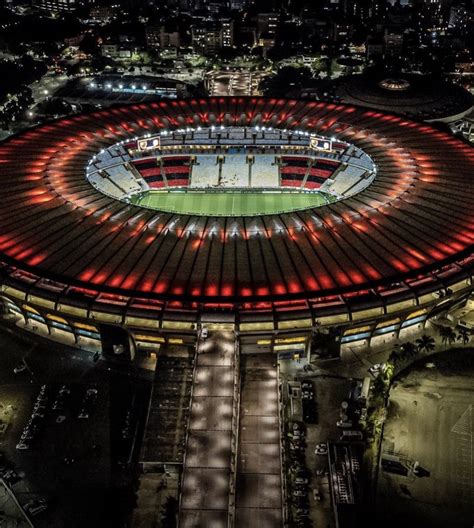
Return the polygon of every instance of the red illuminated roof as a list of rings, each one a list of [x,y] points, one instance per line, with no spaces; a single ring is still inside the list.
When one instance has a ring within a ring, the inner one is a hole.
[[[213,98],[154,103],[117,108],[64,119],[24,132],[0,144],[0,253],[0,259],[37,275],[88,289],[120,294],[180,300],[203,300],[219,302],[318,297],[335,293],[364,290],[418,276],[465,257],[473,244],[474,150],[453,137],[430,126],[369,110],[319,102],[250,98]],[[235,218],[186,216],[144,209],[108,198],[92,187],[85,178],[85,166],[93,155],[112,144],[138,136],[184,126],[215,125],[255,125],[315,132],[357,145],[371,156],[377,167],[376,179],[367,189],[348,199],[315,209],[277,215]]]

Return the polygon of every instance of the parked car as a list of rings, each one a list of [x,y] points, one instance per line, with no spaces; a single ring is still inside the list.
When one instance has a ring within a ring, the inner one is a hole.
[[[309,482],[309,480],[307,476],[306,475],[298,474],[294,476],[294,483],[299,485],[308,484]]]
[[[352,420],[338,420],[336,423],[337,427],[342,428],[349,428],[353,427],[353,423]]]
[[[327,444],[325,443],[321,443],[317,445],[315,449],[315,454],[320,455],[326,455],[328,451]]]
[[[370,367],[369,366],[368,372],[375,376],[376,375],[382,370],[382,364],[381,364],[377,363],[379,364],[375,364]]]
[[[354,430],[344,430],[341,435],[340,439],[341,441],[348,440],[361,440],[363,439],[363,435],[362,431]]]
[[[48,506],[47,501],[44,499],[36,499],[29,502],[23,506],[24,510],[31,516],[35,516],[47,510]]]
[[[294,497],[303,497],[307,495],[307,491],[303,489],[299,488],[296,489],[292,491],[294,492],[292,493]]]

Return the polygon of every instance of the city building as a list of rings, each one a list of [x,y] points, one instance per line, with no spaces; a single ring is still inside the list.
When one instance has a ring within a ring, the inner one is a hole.
[[[277,33],[278,25],[279,21],[279,17],[278,13],[272,13],[259,13],[257,16],[257,32],[259,39],[265,33],[269,39],[275,38]]]
[[[222,43],[222,48],[229,48],[234,46],[234,23],[232,19],[221,19]]]
[[[223,42],[223,34],[221,25],[216,22],[206,22],[201,24],[192,26],[191,31],[192,46],[194,51],[207,55],[212,55],[222,48]]]
[[[399,57],[402,53],[404,41],[404,37],[403,32],[398,29],[386,27],[384,34],[384,53],[386,57]]]
[[[147,47],[150,49],[180,48],[181,44],[181,37],[178,28],[167,28],[161,24],[157,26],[147,26],[145,34]]]
[[[39,9],[51,12],[52,13],[56,13],[71,12],[78,8],[81,4],[81,2],[74,0],[33,0],[33,6]]]
[[[53,99],[59,99],[74,105],[94,105],[107,106],[119,103],[136,103],[152,101],[158,98],[171,98],[184,97],[188,95],[186,84],[172,79],[153,77],[142,75],[130,75],[124,76],[109,74],[104,74],[93,77],[83,77],[76,79],[71,79],[67,84],[52,95]]]

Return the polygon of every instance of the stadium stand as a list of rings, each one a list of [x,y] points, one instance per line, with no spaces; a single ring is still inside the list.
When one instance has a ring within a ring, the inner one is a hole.
[[[157,158],[153,157],[154,158],[145,158],[140,160],[136,160],[132,162],[133,166],[138,172],[146,182],[150,188],[162,188],[167,186],[166,181],[163,176],[161,167],[162,166],[158,165]]]
[[[192,166],[191,182],[190,187],[210,187],[217,186],[219,181],[219,172],[217,164],[217,159],[216,155],[204,155],[206,154],[196,156],[196,161]]]
[[[159,158],[157,162],[161,164],[161,170],[168,187],[188,187],[190,180],[190,168],[191,158],[188,156],[168,156]]]
[[[326,159],[295,156],[282,156],[280,165],[281,183],[281,187],[291,187],[309,189],[318,189],[327,179],[332,177],[336,171],[340,166],[339,162]]]
[[[268,188],[277,187],[279,186],[279,181],[278,164],[275,156],[273,155],[258,154],[253,156],[253,162],[250,167],[251,175],[251,183],[252,187]]]

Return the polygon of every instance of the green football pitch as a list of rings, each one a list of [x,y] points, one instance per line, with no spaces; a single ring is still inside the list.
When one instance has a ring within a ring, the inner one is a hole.
[[[320,206],[334,200],[333,196],[321,192],[313,193],[279,192],[240,192],[232,191],[220,192],[186,191],[149,191],[139,196],[132,197],[132,203],[144,207],[170,212],[185,214],[212,216],[247,216],[287,212]]]

